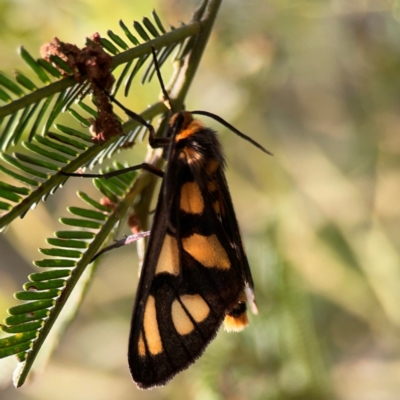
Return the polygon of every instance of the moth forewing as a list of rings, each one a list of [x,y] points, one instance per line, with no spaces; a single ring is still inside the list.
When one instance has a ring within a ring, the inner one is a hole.
[[[225,230],[230,237],[231,246],[236,249],[237,257],[242,262],[243,279],[245,283],[245,296],[249,304],[253,314],[258,314],[258,309],[255,301],[254,288],[254,284],[249,264],[243,245],[241,236],[232,201],[224,173],[217,176],[217,186],[219,189],[221,201],[221,206],[225,208],[226,217],[220,218]]]

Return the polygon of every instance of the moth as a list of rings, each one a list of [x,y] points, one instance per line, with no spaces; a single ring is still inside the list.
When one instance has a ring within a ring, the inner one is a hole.
[[[206,127],[189,112],[182,111],[173,115],[170,121],[167,164],[156,208],[133,311],[128,354],[129,366],[133,379],[139,387],[145,389],[164,384],[195,361],[214,337],[223,320],[227,331],[241,331],[248,323],[246,312],[246,287],[253,312],[257,313],[253,292],[254,286],[248,261],[244,250],[238,225],[224,172],[225,161],[216,132]]]
[[[241,331],[248,323],[247,312],[247,300],[256,315],[257,309],[254,299],[254,285],[224,172],[225,160],[217,134],[193,116],[197,114],[212,117],[265,152],[271,154],[261,146],[219,117],[206,111],[180,111],[171,116],[166,137],[156,139],[154,128],[140,116],[127,109],[117,101],[113,99],[130,117],[145,125],[149,130],[149,144],[155,148],[163,148],[168,163],[164,172],[144,163],[129,169],[143,168],[163,177],[134,304],[129,341],[128,358],[131,375],[139,388],[146,389],[165,384],[178,373],[188,367],[203,353],[223,322],[227,331]],[[169,99],[157,64],[156,54],[153,48],[154,61],[165,99]]]

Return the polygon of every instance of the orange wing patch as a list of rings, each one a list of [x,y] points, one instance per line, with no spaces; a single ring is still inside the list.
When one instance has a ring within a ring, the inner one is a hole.
[[[209,307],[202,297],[199,295],[180,295],[180,301],[176,300],[173,302],[172,307],[171,314],[172,312],[172,318],[175,328],[179,334],[184,335],[189,333],[193,331],[195,327],[192,321],[188,315],[189,313],[193,320],[197,322],[201,322],[206,319],[210,311]]]
[[[194,234],[187,238],[183,238],[182,241],[184,250],[205,267],[224,269],[229,269],[231,265],[227,254],[215,234],[209,236],[205,236],[197,234]]]
[[[153,355],[163,352],[163,347],[159,330],[158,325],[157,319],[156,304],[154,296],[149,295],[145,308],[143,325],[144,329],[145,336],[149,351]],[[141,356],[141,343],[139,338],[139,353]],[[143,350],[144,348],[144,342],[143,344]]]
[[[194,330],[194,325],[190,319],[182,306],[178,300],[175,300],[172,305],[172,309],[171,310],[173,323],[175,328],[180,335],[184,335],[189,333]]]
[[[220,215],[221,214],[220,203],[218,200],[213,203],[213,208],[217,215],[218,214]]]
[[[141,332],[139,337],[138,346],[138,352],[141,357],[145,357],[146,355],[145,345],[144,342],[143,337],[143,333]]]
[[[200,188],[196,182],[188,182],[183,184],[181,189],[180,204],[180,209],[188,213],[195,214],[201,214],[204,209],[204,201],[201,193]]]
[[[217,170],[220,166],[221,165],[219,161],[214,159],[210,159],[212,160],[209,160],[206,166],[206,173],[209,175],[213,175]]]
[[[199,295],[182,295],[180,298],[182,302],[192,317],[196,322],[201,322],[206,319],[210,311],[210,309],[208,305],[203,298]]]
[[[165,272],[172,274],[176,276],[179,274],[179,257],[177,241],[173,236],[166,234],[163,243],[162,248],[158,260],[156,268],[155,275]]]
[[[215,181],[213,180],[209,180],[209,182],[207,184],[207,190],[211,193],[217,190],[217,185]]]

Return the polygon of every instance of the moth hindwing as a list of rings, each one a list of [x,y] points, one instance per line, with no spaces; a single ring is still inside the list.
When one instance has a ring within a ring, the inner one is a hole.
[[[180,112],[171,116],[167,147],[165,137],[160,144],[154,138],[152,145],[156,147],[166,147],[168,161],[161,187],[140,279],[132,319],[128,357],[132,377],[139,387],[145,389],[164,384],[179,372],[185,369],[201,355],[208,344],[215,336],[221,324],[225,320],[226,329],[236,331],[243,329],[247,325],[245,288],[253,292],[253,283],[248,262],[243,247],[238,225],[224,173],[224,159],[219,140],[215,132],[205,126],[188,112]],[[254,302],[251,309],[257,311]]]

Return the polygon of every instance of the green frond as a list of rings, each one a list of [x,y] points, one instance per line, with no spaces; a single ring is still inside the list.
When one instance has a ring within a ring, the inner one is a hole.
[[[125,214],[133,202],[138,193],[137,189],[131,189],[138,173],[130,172],[120,177],[115,177],[107,180],[101,179],[95,179],[95,186],[99,187],[101,191],[112,199],[117,206],[114,210],[101,204],[82,192],[78,192],[78,196],[85,203],[85,207],[69,207],[68,211],[74,218],[59,218],[62,224],[73,228],[73,230],[59,231],[54,234],[55,238],[50,238],[46,241],[51,247],[38,249],[47,258],[33,262],[37,267],[49,269],[43,272],[31,274],[27,283],[23,285],[23,290],[15,294],[16,299],[23,301],[22,304],[12,307],[8,311],[10,316],[5,319],[5,325],[1,326],[2,331],[10,335],[0,339],[0,358],[17,355],[19,360],[24,363],[16,385],[20,386],[25,379],[39,350],[65,305],[82,274],[90,263],[92,258],[120,222],[120,216]],[[80,283],[81,292],[78,297],[82,299],[87,286]],[[112,170],[125,168],[120,164],[116,164]],[[90,269],[94,268],[93,264]]]
[[[46,84],[51,83],[51,81],[48,76],[44,67],[39,64],[30,54],[25,48],[21,46],[19,49],[19,53],[21,57],[25,62],[33,71],[37,76],[42,83]],[[56,78],[60,77],[60,73],[55,69],[53,69],[59,73],[55,76]],[[46,62],[48,64],[45,60],[42,61]]]
[[[5,151],[18,144],[27,127],[30,127],[28,142],[37,134],[43,136],[47,135],[58,115],[68,110],[74,102],[81,102],[83,94],[87,93],[88,87],[85,82],[79,83],[71,76],[61,79],[61,73],[44,59],[35,60],[22,46],[19,51],[22,58],[39,79],[37,84],[21,72],[16,72],[14,81],[0,72],[0,99],[10,103],[0,108],[0,118],[2,122],[3,129],[0,135],[0,150]],[[106,32],[109,38],[101,38],[101,44],[106,52],[113,56],[112,69],[122,64],[126,64],[114,87],[113,94],[117,92],[125,81],[125,95],[128,95],[131,83],[150,57],[150,62],[142,77],[142,82],[150,81],[154,73],[154,66],[150,56],[152,45],[158,50],[159,65],[161,66],[176,48],[181,48],[186,39],[198,33],[200,27],[197,21],[189,25],[184,25],[178,29],[171,28],[167,33],[154,10],[152,16],[156,23],[145,17],[142,24],[137,21],[133,24],[136,34],[132,33],[121,20],[120,24],[125,40],[119,35],[111,31]],[[51,55],[51,61],[66,73],[71,74],[70,68],[61,58]],[[48,114],[48,118],[44,119],[44,114]],[[175,59],[180,55],[177,51]]]
[[[123,125],[125,136],[115,137],[105,145],[94,144],[88,134],[60,124],[55,125],[59,132],[49,131],[46,136],[34,135],[31,142],[27,141],[23,142],[26,152],[15,152],[13,156],[1,151],[0,157],[6,165],[0,164],[0,171],[17,182],[13,183],[0,182],[0,208],[4,213],[0,218],[0,230],[2,230],[17,217],[22,217],[37,203],[56,191],[69,178],[59,173],[61,169],[66,172],[71,173],[80,168],[88,166],[91,168],[124,147],[132,146],[143,127],[138,125],[136,121],[130,121]],[[141,114],[143,118],[150,121],[156,115],[164,110],[164,106],[158,103]],[[84,118],[76,111],[74,116],[80,118]],[[89,108],[85,106],[85,112]]]
[[[87,92],[88,86],[85,82],[79,84],[71,77],[40,87],[19,73],[14,81],[0,73],[0,86],[8,97],[17,96],[22,98],[0,108],[0,116],[5,117],[3,121],[3,131],[0,136],[0,158],[4,161],[4,165],[0,165],[0,171],[22,184],[18,186],[8,181],[0,186],[0,210],[5,211],[0,218],[0,231],[17,217],[22,217],[40,201],[46,198],[65,182],[66,178],[58,171],[72,172],[88,166],[92,168],[122,149],[133,146],[136,139],[144,129],[131,120],[123,126],[125,135],[111,139],[104,145],[97,145],[93,143],[90,135],[55,123],[60,113],[67,111],[80,123],[87,127],[90,127],[90,118],[98,116],[96,110],[82,101],[82,96]],[[142,24],[135,21],[134,25],[135,35],[121,20],[120,25],[126,40],[112,31],[108,31],[109,40],[102,38],[102,44],[106,50],[116,55],[113,62],[113,68],[121,64],[126,64],[114,88],[114,95],[125,81],[125,95],[129,92],[131,83],[148,59],[153,45],[158,48],[158,58],[161,66],[177,47],[181,48],[186,38],[196,33],[197,29],[186,30],[177,35],[177,29],[166,32],[157,14],[153,11],[154,24],[146,17]],[[20,55],[43,83],[51,82],[52,78],[61,76],[57,70],[43,59],[36,61],[25,48],[20,48]],[[141,115],[148,121],[165,111],[165,107],[160,103],[156,103]],[[29,133],[26,140],[22,143],[27,152],[19,151],[9,155],[9,150],[20,142],[28,128]],[[151,61],[143,74],[142,80],[151,80],[155,70]],[[65,71],[68,67],[64,61],[57,57],[52,61]],[[146,43],[140,45],[140,39]],[[32,92],[25,95],[26,90]],[[197,26],[194,22],[192,28]]]

